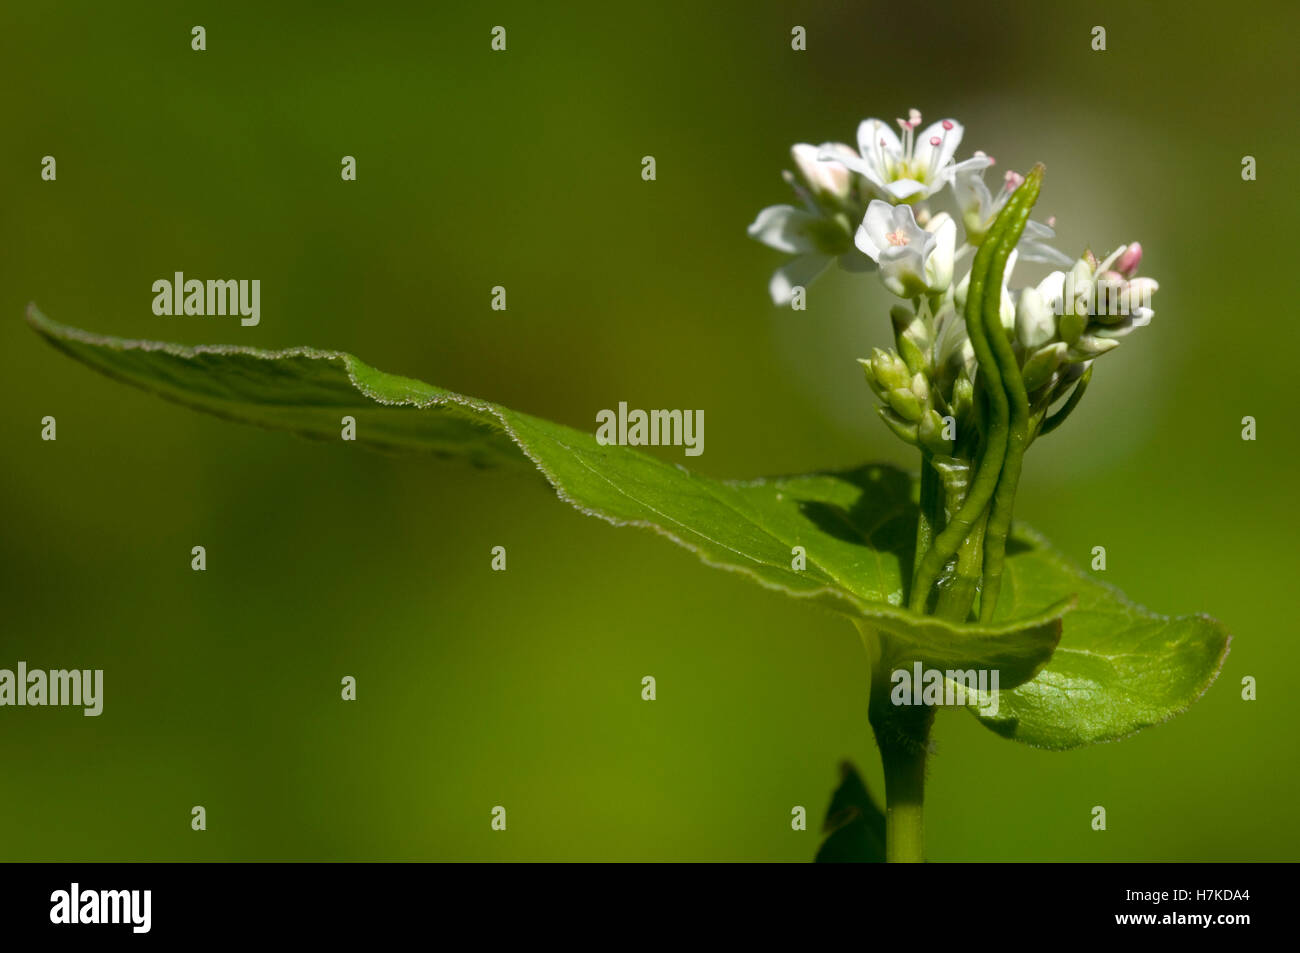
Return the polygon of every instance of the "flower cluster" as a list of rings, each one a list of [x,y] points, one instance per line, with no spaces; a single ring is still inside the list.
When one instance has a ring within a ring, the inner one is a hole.
[[[776,304],[788,304],[796,287],[806,287],[836,261],[849,270],[876,270],[884,287],[906,302],[891,309],[897,347],[862,361],[869,385],[882,401],[881,415],[896,435],[936,456],[960,455],[978,435],[977,364],[963,315],[971,261],[1024,176],[1007,170],[995,195],[984,179],[995,160],[980,151],[959,162],[955,157],[965,131],[959,122],[948,118],[921,128],[921,114],[915,110],[895,121],[899,131],[877,118],[859,124],[856,149],[843,143],[796,144],[791,151],[796,171],[784,174],[800,203],[765,207],[749,227],[750,237],[794,257],[774,273],[769,289]],[[1124,335],[1150,320],[1155,281],[1137,274],[1143,251],[1137,243],[1121,246],[1100,261],[1088,250],[1075,261],[1052,246],[1054,221],[1028,221],[1003,273],[1001,320],[1018,362],[1034,416],[1034,436],[1048,428],[1048,410],[1088,378],[1092,361],[1117,346]],[[1045,263],[1058,268],[1036,285],[1011,289],[1016,261]],[[949,197],[952,212],[932,207]]]
[[[1015,495],[1025,450],[1033,440],[1059,426],[1079,402],[1090,379],[1093,362],[1135,328],[1150,321],[1156,281],[1138,275],[1143,249],[1136,243],[1121,246],[1100,260],[1088,249],[1075,261],[1052,247],[1053,225],[1029,219],[1044,178],[1041,164],[1025,176],[1008,170],[996,196],[984,181],[995,160],[981,152],[956,160],[964,128],[948,118],[919,130],[922,116],[913,109],[895,132],[881,120],[868,119],[859,126],[857,149],[837,143],[795,145],[792,153],[798,172],[785,174],[801,204],[764,208],[748,231],[756,240],[795,256],[774,275],[769,291],[782,304],[837,260],[850,269],[875,268],[884,287],[901,301],[890,310],[896,348],[878,350],[860,362],[889,429],[922,452],[916,551],[909,604],[912,610],[963,622],[978,604],[979,619],[990,620],[997,604]],[[1018,260],[1045,263],[1059,268],[1035,285],[1012,289],[1011,280]],[[950,197],[951,211],[931,207]]]

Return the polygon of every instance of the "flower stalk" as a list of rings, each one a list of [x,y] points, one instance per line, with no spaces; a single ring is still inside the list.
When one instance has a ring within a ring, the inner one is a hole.
[[[949,118],[919,130],[921,115],[912,109],[895,134],[878,118],[860,124],[857,149],[837,143],[795,145],[792,154],[800,175],[786,174],[803,206],[771,206],[749,227],[752,238],[797,257],[772,276],[772,297],[779,304],[789,302],[795,281],[813,279],[836,261],[849,270],[876,270],[883,286],[902,301],[889,311],[896,345],[860,361],[885,425],[921,454],[919,515],[907,606],[913,612],[958,624],[991,621],[997,609],[1016,495],[1027,450],[1035,439],[1055,431],[1078,406],[1093,375],[1093,363],[1135,328],[1150,322],[1156,281],[1138,275],[1143,248],[1137,243],[1121,246],[1100,261],[1088,249],[1074,261],[1051,246],[1054,220],[1030,220],[1045,176],[1041,163],[1024,176],[1008,170],[995,197],[982,178],[995,161],[981,151],[961,162],[954,158],[965,129]],[[870,718],[886,773],[888,860],[923,860],[923,791],[933,707],[903,708],[889,703],[890,667],[911,660],[882,634],[864,631],[873,666]],[[1013,290],[1009,285],[1018,260],[1062,266],[1035,285]],[[956,205],[952,214],[931,207],[949,185]]]

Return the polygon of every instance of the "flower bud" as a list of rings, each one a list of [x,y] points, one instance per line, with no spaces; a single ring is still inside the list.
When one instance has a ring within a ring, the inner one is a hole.
[[[954,416],[960,420],[971,413],[974,403],[974,387],[971,379],[964,371],[958,375],[953,384],[950,405]]]
[[[851,172],[845,165],[833,159],[822,160],[817,157],[823,154],[856,156],[855,152],[846,145],[834,143],[825,143],[819,148],[803,142],[792,147],[791,151],[792,157],[803,179],[816,195],[842,202],[848,198],[851,186]]]
[[[1130,315],[1135,315],[1141,313],[1151,312],[1152,297],[1159,286],[1155,279],[1144,277],[1140,277],[1128,281],[1122,297],[1122,304]],[[1151,317],[1149,313],[1145,317]]]
[[[894,353],[875,348],[871,362],[872,369],[881,386],[888,390],[907,390],[911,383],[911,374],[903,361]]]
[[[1037,349],[1049,341],[1056,335],[1056,317],[1037,289],[1032,287],[1027,287],[1021,291],[1019,301],[1016,308],[1015,321],[1017,338],[1027,350]]]
[[[1133,242],[1125,248],[1113,265],[1114,269],[1125,278],[1133,278],[1136,274],[1142,258],[1143,250],[1139,243]]]
[[[918,426],[914,423],[909,423],[901,419],[890,409],[883,407],[879,409],[880,417],[890,429],[901,439],[908,443],[916,444],[918,440]]]
[[[1058,329],[1060,337],[1067,343],[1073,345],[1083,332],[1088,322],[1088,316],[1079,309],[1069,309],[1059,318]]]
[[[889,405],[903,420],[914,423],[920,420],[925,409],[921,400],[911,390],[895,389],[887,392],[883,397]]]
[[[877,377],[874,367],[870,359],[858,359],[858,362],[863,369],[865,377],[871,389],[877,396],[883,400],[888,388],[884,387]]]
[[[899,353],[910,373],[927,373],[931,370],[930,351],[932,342],[930,332],[923,317],[904,305],[895,305],[890,312],[894,327]]]
[[[1021,371],[1026,391],[1032,393],[1047,383],[1066,358],[1068,347],[1063,341],[1045,346],[1031,354]]]
[[[952,441],[943,438],[944,420],[936,410],[930,409],[924,415],[918,425],[918,442],[927,450],[936,455],[948,456],[952,451]]]
[[[1076,362],[1093,359],[1102,354],[1119,346],[1120,341],[1114,338],[1096,336],[1089,334],[1084,334],[1077,338],[1067,356],[1069,360]]]

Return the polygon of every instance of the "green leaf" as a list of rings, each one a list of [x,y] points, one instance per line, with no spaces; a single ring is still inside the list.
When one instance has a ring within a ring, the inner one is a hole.
[[[885,817],[869,793],[861,776],[850,762],[841,763],[842,782],[833,795],[825,820],[824,829],[826,836],[815,858],[816,863],[885,863]]]
[[[1011,618],[1066,590],[1077,593],[1079,603],[1066,622],[1063,638],[1047,667],[1034,680],[1000,696],[996,717],[976,716],[998,734],[1038,747],[1064,749],[1121,738],[1180,714],[1204,693],[1217,676],[1228,653],[1231,637],[1221,623],[1205,614],[1167,618],[1128,600],[1123,593],[1069,562],[1039,534],[1022,523],[1013,534],[996,618]]]
[[[356,441],[384,450],[422,450],[484,464],[532,462],[565,502],[612,523],[650,528],[695,553],[710,566],[738,572],[768,588],[824,605],[854,618],[887,665],[919,660],[931,668],[998,668],[1002,673],[1002,708],[989,726],[1008,737],[1049,747],[1067,747],[1121,736],[1178,713],[1209,685],[1226,653],[1227,637],[1218,623],[1201,617],[1167,620],[1134,605],[1072,566],[1032,531],[1020,528],[1009,550],[1001,612],[991,625],[954,625],[902,609],[912,560],[917,509],[915,480],[888,465],[741,482],[716,481],[626,447],[599,445],[594,435],[404,377],[382,373],[347,353],[303,348],[274,352],[231,346],[190,348],[169,344],[103,337],[55,323],[30,306],[27,319],[51,344],[101,372],[174,401],[222,417],[327,440],[339,440],[343,415],[356,418]],[[1062,633],[1063,617],[1077,592],[1080,607]],[[806,549],[806,568],[793,567],[795,546]],[[1008,691],[1041,671],[1028,685]]]

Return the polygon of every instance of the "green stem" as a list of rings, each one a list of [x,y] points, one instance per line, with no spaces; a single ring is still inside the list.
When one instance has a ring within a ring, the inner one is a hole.
[[[928,706],[894,706],[890,697],[892,659],[896,657],[887,636],[874,632],[871,637],[879,654],[873,658],[873,678],[868,715],[881,755],[885,778],[886,822],[886,862],[924,862],[924,834],[923,811],[925,771],[930,732],[936,710]]]
[[[923,451],[921,465],[919,509],[914,555],[912,580],[914,586],[921,562],[932,546],[934,536],[942,527],[944,511],[943,492],[938,473],[934,467],[932,455]]]
[[[981,586],[984,564],[984,537],[988,511],[977,520],[966,538],[959,547],[955,572],[945,585],[940,586],[940,594],[933,614],[950,621],[960,623],[966,622]]]
[[[1013,194],[995,221],[977,253],[970,272],[965,311],[967,332],[983,379],[985,446],[977,465],[970,491],[963,505],[936,537],[931,548],[919,562],[910,601],[912,611],[924,614],[932,587],[946,563],[955,555],[959,547],[992,498],[1002,466],[1008,438],[1009,407],[998,365],[987,339],[983,310],[986,280],[992,283],[1000,297],[1002,270],[990,275],[990,267],[999,250],[1002,234],[1017,204],[1018,192]]]
[[[924,821],[923,808],[926,752],[924,748],[902,750],[882,751],[886,792],[886,862],[891,863],[924,863]]]

